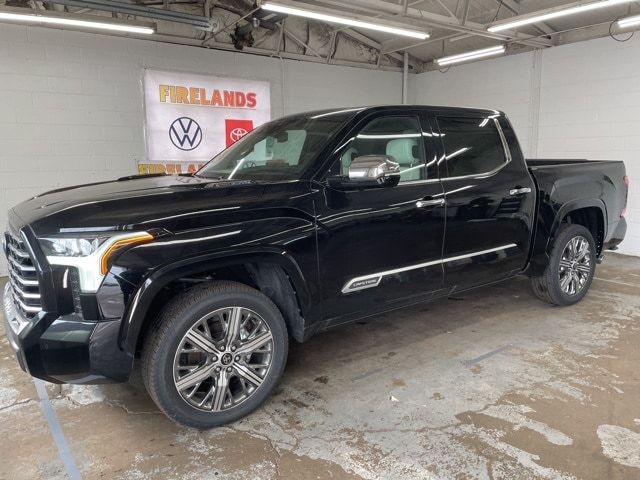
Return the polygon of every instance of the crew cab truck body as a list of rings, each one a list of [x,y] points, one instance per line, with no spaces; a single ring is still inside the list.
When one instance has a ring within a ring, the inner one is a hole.
[[[623,162],[560,160],[525,160],[511,125],[503,113],[492,110],[411,106],[389,106],[314,112],[282,118],[262,126],[220,154],[195,175],[148,175],[55,190],[33,198],[11,209],[5,243],[10,275],[4,293],[5,331],[24,371],[50,382],[91,383],[127,380],[135,358],[141,358],[145,385],[160,408],[179,423],[202,427],[219,425],[247,415],[267,397],[283,371],[290,337],[301,342],[319,331],[373,315],[525,274],[531,277],[535,294],[553,304],[568,305],[580,300],[589,288],[597,260],[623,240],[626,227],[623,217],[628,187]]]

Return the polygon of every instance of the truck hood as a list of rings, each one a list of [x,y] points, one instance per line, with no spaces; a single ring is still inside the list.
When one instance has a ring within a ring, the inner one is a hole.
[[[126,230],[176,227],[182,228],[206,226],[217,213],[227,215],[231,212],[250,209],[265,201],[262,194],[271,187],[274,195],[278,191],[277,184],[257,183],[241,180],[217,180],[191,176],[132,176],[114,181],[63,188],[41,194],[17,205],[10,216],[15,228],[29,225],[37,236],[76,231]]]

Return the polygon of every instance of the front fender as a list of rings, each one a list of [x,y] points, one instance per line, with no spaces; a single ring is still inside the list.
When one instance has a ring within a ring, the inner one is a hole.
[[[145,320],[147,313],[158,293],[169,283],[180,278],[196,275],[221,268],[246,263],[264,263],[277,264],[283,268],[293,283],[303,314],[312,310],[309,286],[301,269],[292,255],[284,249],[275,247],[261,247],[229,251],[223,251],[182,259],[155,270],[142,281],[125,310],[121,325],[119,341],[122,349],[130,355],[135,354],[139,336]]]
[[[122,318],[119,341],[122,348],[129,353],[135,353],[138,337],[149,309],[158,292],[171,281],[184,277],[197,275],[223,267],[254,262],[265,262],[281,265],[290,278],[298,295],[298,302],[304,313],[311,311],[310,319],[316,309],[309,306],[317,288],[317,255],[314,223],[307,218],[292,215],[296,212],[287,211],[290,215],[284,216],[283,211],[279,216],[265,215],[265,217],[203,228],[191,228],[127,250],[115,260],[111,273],[135,287],[128,291],[118,317]]]

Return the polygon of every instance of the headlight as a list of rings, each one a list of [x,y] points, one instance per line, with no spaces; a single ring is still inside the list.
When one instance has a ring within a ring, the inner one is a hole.
[[[41,247],[47,257],[48,262],[53,265],[65,265],[77,268],[79,276],[81,291],[86,292],[96,292],[110,268],[109,260],[116,252],[125,247],[148,242],[154,240],[154,236],[147,232],[113,233],[100,232],[99,234],[90,234],[73,236],[54,236],[39,239]]]
[[[41,247],[47,256],[81,257],[85,257],[97,251],[97,250],[109,237],[101,236],[92,237],[88,236],[81,238],[58,237],[44,238],[39,239]]]

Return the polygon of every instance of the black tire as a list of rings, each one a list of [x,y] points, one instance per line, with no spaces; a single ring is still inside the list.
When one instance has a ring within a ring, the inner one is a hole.
[[[286,362],[288,351],[288,335],[284,320],[279,310],[271,300],[259,291],[240,283],[228,281],[218,281],[192,288],[171,300],[163,310],[152,331],[146,337],[142,355],[142,374],[145,386],[151,397],[161,410],[169,417],[181,425],[204,429],[223,425],[237,420],[252,412],[268,397],[282,375]],[[189,404],[179,393],[174,380],[174,359],[185,334],[202,318],[211,312],[230,306],[236,306],[252,310],[262,317],[272,334],[272,344],[271,363],[262,383],[241,403],[226,410],[214,411],[203,411]]]
[[[594,240],[590,231],[582,225],[574,224],[562,224],[554,240],[550,255],[550,259],[543,275],[531,278],[532,288],[534,293],[538,298],[554,305],[565,306],[574,304],[580,301],[587,293],[591,285],[595,272],[596,258],[597,254]],[[564,250],[572,239],[577,237],[582,237],[588,242],[590,259],[589,270],[584,284],[579,290],[572,294],[565,292],[561,286],[560,273],[560,263]]]

